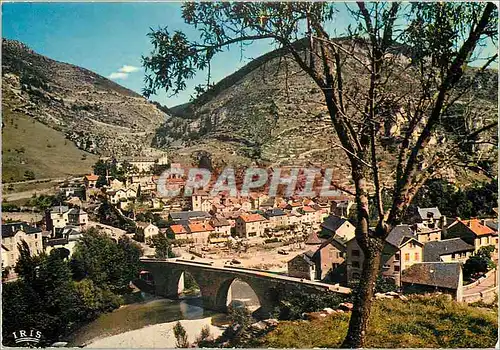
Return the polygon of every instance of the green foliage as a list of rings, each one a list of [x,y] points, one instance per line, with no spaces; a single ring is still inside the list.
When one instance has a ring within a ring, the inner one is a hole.
[[[343,302],[350,301],[350,297],[344,295],[332,293],[317,294],[301,293],[295,293],[285,290],[280,290],[276,296],[279,301],[279,305],[275,312],[279,319],[284,320],[296,320],[302,318],[303,313],[313,312],[321,310],[326,307],[334,308]]]
[[[497,181],[493,181],[485,183],[475,183],[467,188],[459,188],[447,181],[440,179],[433,179],[426,182],[426,184],[419,190],[412,203],[412,207],[432,207],[437,206],[443,215],[450,217],[460,217],[465,218],[486,216],[494,214],[491,209],[497,207],[498,195],[498,185]]]
[[[189,342],[188,341],[187,334],[185,329],[180,322],[179,320],[175,325],[173,329],[174,335],[176,339],[176,347],[179,348],[189,348],[190,346]]]
[[[61,205],[64,201],[65,200],[64,195],[63,193],[60,193],[56,195],[46,195],[42,194],[38,196],[34,195],[33,196],[28,202],[28,206],[31,206],[36,207],[42,211],[44,211],[52,207],[57,205]]]
[[[365,346],[368,348],[460,348],[493,347],[497,339],[498,319],[495,311],[486,311],[465,305],[440,297],[411,296],[409,301],[405,302],[396,299],[375,301],[370,317]],[[259,343],[257,347],[266,348],[339,348],[347,332],[349,318],[349,314],[338,314],[311,321],[282,321],[275,330],[264,336]]]
[[[196,281],[190,273],[184,272],[184,291],[192,292],[193,291],[201,289],[199,287],[199,286]]]
[[[477,252],[468,258],[464,265],[463,269],[464,279],[469,280],[478,276],[485,273],[496,266],[491,257],[491,256],[495,249],[496,248],[492,245],[484,247],[480,247]]]
[[[394,279],[387,277],[382,276],[378,276],[376,283],[375,290],[375,292],[380,293],[393,292],[397,291],[398,288],[394,280]]]
[[[92,280],[96,287],[109,290],[115,293],[124,293],[128,291],[129,282],[136,278],[140,269],[139,264],[139,258],[141,255],[141,249],[127,237],[121,237],[117,243],[106,235],[93,228],[91,228],[84,233],[75,248],[71,261],[71,265],[74,276],[76,280],[81,280],[85,278]]]
[[[202,344],[207,341],[211,338],[212,338],[212,335],[210,331],[210,327],[207,325],[206,325],[202,327],[200,334],[196,339],[196,344],[197,342],[198,346],[202,346],[199,344]]]
[[[101,204],[98,209],[98,216],[100,222],[108,225],[120,228],[130,233],[136,232],[136,223],[131,219],[126,218],[119,214],[116,208],[112,205],[105,199]]]
[[[155,249],[155,257],[161,259],[171,258],[175,257],[174,253],[172,251],[170,243],[168,239],[165,234],[166,233],[161,232],[157,235],[151,236],[151,240],[153,245]]]

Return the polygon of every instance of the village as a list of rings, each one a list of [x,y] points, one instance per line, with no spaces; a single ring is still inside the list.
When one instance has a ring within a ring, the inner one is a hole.
[[[196,189],[191,196],[163,197],[158,189],[159,171],[170,168],[185,169],[186,175],[188,167],[180,164],[169,164],[167,156],[156,158],[129,158],[114,162],[114,169],[122,169],[122,176],[111,176],[108,169],[101,175],[93,173],[62,183],[58,189],[62,202],[41,212],[33,213],[30,220],[18,220],[22,217],[30,217],[30,213],[2,213],[2,275],[5,282],[16,280],[14,267],[19,258],[18,244],[24,240],[34,254],[64,247],[70,257],[76,244],[86,230],[93,227],[105,232],[116,240],[125,235],[136,241],[142,248],[144,257],[157,258],[154,241],[159,235],[167,240],[172,252],[173,257],[208,263],[217,266],[234,266],[267,271],[308,280],[354,287],[360,279],[364,257],[355,237],[355,224],[351,218],[355,199],[345,191],[337,190],[327,197],[270,196],[264,191],[250,192],[248,196],[230,196],[226,192],[212,197],[208,188]],[[408,221],[393,228],[386,240],[383,254],[380,278],[390,283],[397,292],[422,293],[437,292],[451,295],[455,300],[469,302],[494,300],[497,285],[496,268],[464,277],[464,265],[469,258],[488,250],[492,262],[498,263],[498,222],[496,218],[448,218],[441,214],[438,207],[418,208],[408,216]],[[172,175],[165,179],[169,188],[183,189],[186,184],[186,176]],[[100,164],[111,164],[109,158]]]

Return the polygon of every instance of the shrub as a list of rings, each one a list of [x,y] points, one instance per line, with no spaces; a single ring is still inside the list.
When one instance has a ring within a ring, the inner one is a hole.
[[[174,335],[176,339],[176,347],[179,348],[189,348],[190,346],[189,342],[188,341],[187,334],[185,329],[180,322],[179,320],[175,325],[173,329]]]

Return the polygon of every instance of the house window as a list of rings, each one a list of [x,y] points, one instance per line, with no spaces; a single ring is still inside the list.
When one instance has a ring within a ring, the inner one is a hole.
[[[405,253],[405,262],[409,262],[410,260],[410,253]]]
[[[415,260],[418,261],[420,260],[419,254],[417,251],[414,255]]]
[[[360,251],[358,250],[352,250],[352,255],[355,256],[359,257],[360,255]]]
[[[455,259],[456,256],[455,253],[452,253],[451,258],[454,259]]]
[[[398,253],[396,253],[394,259],[394,261],[400,261],[400,254]]]
[[[361,267],[360,266],[359,262],[357,261],[353,261],[352,263],[352,267],[357,268]]]
[[[36,235],[35,233],[35,239],[39,238],[38,237],[37,233]]]
[[[397,272],[401,271],[400,270],[400,266],[399,265],[395,265],[394,267],[394,271]]]

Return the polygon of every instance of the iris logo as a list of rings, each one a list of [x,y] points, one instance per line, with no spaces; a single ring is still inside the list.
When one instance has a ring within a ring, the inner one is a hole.
[[[32,329],[28,331],[24,330],[20,330],[12,333],[14,338],[15,343],[38,343],[41,341],[42,333],[39,331]]]

